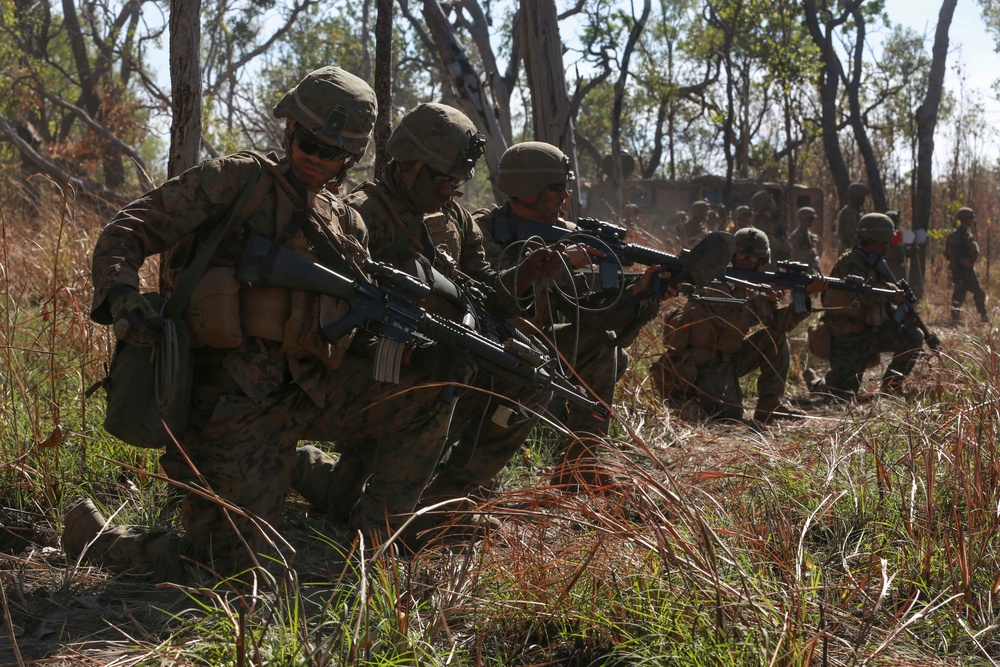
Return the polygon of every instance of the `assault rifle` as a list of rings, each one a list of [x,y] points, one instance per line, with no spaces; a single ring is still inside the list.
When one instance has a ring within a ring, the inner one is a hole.
[[[893,315],[894,319],[903,326],[915,326],[922,332],[928,347],[935,353],[939,353],[941,342],[939,338],[927,328],[916,309],[917,297],[905,279],[896,280],[883,257],[878,257],[874,262],[874,268],[884,280],[895,283],[903,293],[904,302],[895,308]]]
[[[380,337],[375,376],[384,381],[397,381],[404,346],[412,342],[429,339],[468,352],[487,370],[508,376],[582,405],[598,418],[607,419],[609,415],[607,408],[587,396],[583,389],[571,384],[557,369],[549,355],[531,343],[527,337],[493,340],[461,325],[427,312],[418,304],[430,294],[431,288],[419,280],[386,264],[369,261],[363,267],[374,281],[360,275],[349,277],[314,262],[270,241],[257,233],[249,235],[238,273],[239,280],[250,284],[308,291],[340,299],[349,305],[348,313],[322,329],[323,336],[334,343],[357,327]]]
[[[533,221],[518,217],[512,220],[497,218],[494,230],[495,240],[504,244],[537,238],[549,244],[567,240],[578,241],[604,253],[605,257],[592,257],[592,262],[599,265],[602,289],[620,289],[620,267],[638,264],[647,266],[660,265],[662,272],[670,272],[672,278],[663,286],[657,275],[651,286],[651,293],[658,296],[667,288],[686,280],[702,286],[717,277],[731,260],[734,244],[733,236],[725,232],[712,232],[693,249],[683,251],[679,257],[657,249],[623,241],[628,232],[627,228],[593,218],[583,217],[577,220],[578,230],[571,230]]]
[[[794,312],[803,313],[809,311],[804,289],[819,276],[808,273],[809,268],[807,264],[790,261],[777,261],[777,271],[763,271],[730,267],[725,268],[725,280],[733,283],[747,285],[758,289],[763,285],[791,291]],[[857,293],[880,294],[890,296],[894,294],[894,290],[867,285],[861,276],[849,276],[843,279],[824,276],[829,290],[847,291]]]

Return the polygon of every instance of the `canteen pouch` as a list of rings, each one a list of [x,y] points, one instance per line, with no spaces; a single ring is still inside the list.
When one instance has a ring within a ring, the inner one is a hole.
[[[215,349],[234,349],[240,347],[243,342],[240,315],[240,285],[236,278],[236,269],[231,267],[213,267],[206,270],[201,279],[192,291],[185,318],[189,333],[192,348],[208,347]]]
[[[164,320],[165,333],[154,347],[140,347],[119,340],[113,355],[108,375],[103,382],[107,395],[107,408],[104,423],[107,432],[133,446],[154,449],[164,447],[171,441],[170,432],[176,438],[181,438],[189,417],[193,370],[187,326],[182,320]],[[163,297],[156,293],[146,293],[145,297],[157,312],[162,312]]]

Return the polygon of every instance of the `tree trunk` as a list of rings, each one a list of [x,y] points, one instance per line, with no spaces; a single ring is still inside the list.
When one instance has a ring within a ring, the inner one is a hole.
[[[168,164],[168,177],[173,177],[198,164],[202,127],[201,109],[202,91],[200,53],[200,0],[170,0],[169,38],[169,53],[171,84],[171,140]]]
[[[378,180],[383,177],[388,158],[385,148],[392,130],[391,122],[392,80],[392,40],[393,0],[378,0],[375,30],[376,45],[374,87],[378,104],[378,112],[374,129],[375,156],[373,178]]]
[[[534,2],[521,5],[519,27],[524,48],[524,63],[528,87],[531,92],[534,139],[558,146],[570,159],[574,168],[578,173],[574,126],[564,69],[560,67],[553,67],[551,63],[562,63],[563,46],[559,31],[557,10],[554,0]],[[575,188],[569,216],[574,219],[579,209],[579,188]]]
[[[914,199],[913,230],[929,230],[932,201],[932,163],[934,148],[934,137],[943,87],[949,42],[949,30],[958,0],[943,0],[939,14],[932,54],[932,60],[926,96],[916,112],[917,136],[917,173]],[[923,294],[923,270],[926,260],[926,244],[918,246],[915,261],[911,263],[910,280],[913,291],[921,298]]]

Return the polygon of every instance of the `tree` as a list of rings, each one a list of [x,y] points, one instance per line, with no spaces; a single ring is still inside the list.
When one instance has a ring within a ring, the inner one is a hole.
[[[202,130],[201,105],[202,97],[200,51],[201,24],[200,20],[201,0],[171,0],[169,26],[170,45],[169,52],[171,88],[171,139],[168,164],[168,177],[173,177],[194,166],[199,162]]]

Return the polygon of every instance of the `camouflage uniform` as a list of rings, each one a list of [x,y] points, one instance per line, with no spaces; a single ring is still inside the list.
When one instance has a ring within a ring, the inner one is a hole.
[[[685,305],[671,310],[665,317],[663,338],[668,351],[654,363],[650,372],[653,384],[662,398],[679,408],[688,400],[696,400],[704,413],[712,418],[743,419],[742,391],[738,379],[758,368],[760,372],[757,384],[758,397],[754,419],[766,422],[780,405],[785,392],[790,359],[787,334],[811,314],[811,300],[807,300],[807,312],[795,313],[792,304],[781,306],[770,301],[767,296],[743,287],[726,284],[722,287],[699,290],[698,295],[746,300],[742,303],[716,303],[690,298]],[[755,228],[746,228],[737,238],[753,233]]]
[[[819,237],[807,226],[801,225],[789,236],[790,252],[790,260],[808,265],[810,271],[814,273],[819,270]],[[815,210],[805,207],[799,211],[799,220],[811,216],[815,220]]]
[[[863,183],[851,183],[848,187],[847,192],[848,204],[843,207],[838,214],[837,223],[837,232],[841,253],[853,247],[856,241],[856,235],[860,219],[864,213],[863,206],[865,198],[868,194],[868,189]]]
[[[398,386],[373,381],[368,338],[360,335],[330,343],[321,336],[319,328],[342,313],[347,305],[309,292],[239,284],[230,268],[240,264],[248,233],[254,231],[315,262],[333,254],[354,265],[365,256],[367,233],[359,216],[326,190],[313,191],[296,175],[289,160],[242,153],[209,161],[178,176],[125,207],[109,223],[96,244],[93,260],[94,298],[92,316],[98,323],[111,324],[114,295],[138,287],[138,272],[146,257],[207,238],[249,183],[258,161],[264,166],[252,206],[237,218],[241,224],[226,234],[212,258],[208,273],[229,274],[238,294],[239,338],[228,345],[192,349],[195,371],[189,423],[178,438],[181,448],[169,446],[159,461],[167,475],[178,482],[205,488],[248,513],[246,517],[190,491],[182,499],[181,516],[187,535],[111,526],[98,538],[87,555],[117,570],[149,571],[172,578],[177,572],[182,554],[212,564],[221,573],[243,569],[254,561],[251,555],[273,544],[283,498],[290,481],[296,444],[301,438],[355,442],[361,435],[381,441],[406,442],[419,451],[428,442],[443,442],[451,409],[438,403],[436,389],[408,391],[432,380],[429,376],[409,371]],[[286,128],[286,146],[294,142],[303,157],[334,150],[330,163],[346,165],[363,155],[375,114],[374,93],[361,80],[331,66],[311,73],[279,102],[274,115],[295,119]],[[387,516],[411,510],[421,490],[404,474],[394,475],[360,498],[351,515],[352,525],[363,529],[384,527]],[[323,106],[319,99],[334,107],[326,123],[314,113]],[[290,139],[306,123],[312,138]],[[165,276],[168,290],[174,273],[169,266]]]
[[[639,318],[651,319],[656,313],[645,310],[647,303],[626,288],[612,309],[596,313],[580,310],[554,290],[538,294],[524,314],[545,332],[595,395],[608,404],[613,404],[615,385],[628,367],[629,356],[625,349],[638,334],[639,329],[627,340],[613,342],[614,336]],[[504,219],[509,229],[516,229],[518,218],[508,203],[498,209],[480,209],[473,214],[485,237],[488,258],[498,263],[510,253],[503,254],[503,248],[515,240],[496,237],[497,220]],[[571,403],[567,410],[565,424],[568,430],[580,436],[588,434],[605,438],[608,432],[608,421],[598,419],[581,407]],[[605,307],[613,296],[597,293],[580,305],[587,309]],[[585,276],[579,273],[576,277],[576,293],[585,293],[590,289]],[[574,224],[560,219],[560,227],[571,230],[576,228]],[[573,293],[571,286],[562,291]]]
[[[766,189],[758,192],[752,197],[751,206],[754,215],[749,226],[764,232],[769,240],[772,266],[774,262],[790,259],[791,253],[787,230],[783,215],[774,216],[774,209],[775,203],[772,195]]]
[[[678,227],[681,245],[685,248],[692,248],[707,235],[708,231],[706,223],[709,207],[707,202],[699,200],[692,205],[691,214],[690,218]]]
[[[961,312],[967,293],[972,293],[976,308],[982,320],[988,321],[985,292],[981,286],[975,265],[981,253],[970,226],[974,219],[974,214],[971,209],[964,208],[959,211],[959,222],[967,221],[971,224],[960,224],[947,238],[945,253],[949,263],[950,272],[954,287],[951,303],[951,319],[958,322],[961,318]]]
[[[887,211],[886,214],[893,222],[895,229],[895,234],[891,240],[889,249],[884,258],[887,265],[895,278],[900,279],[906,279],[906,257],[907,253],[906,248],[902,242],[902,234],[900,230],[900,214],[896,211]]]
[[[894,356],[883,374],[882,389],[895,392],[914,366],[923,343],[923,334],[915,327],[901,327],[889,314],[890,298],[883,294],[857,294],[850,292],[829,290],[823,296],[824,311],[822,322],[830,326],[831,340],[830,368],[823,380],[812,386],[812,390],[824,390],[843,398],[852,398],[860,389],[865,369],[878,364],[880,352],[892,352]],[[880,257],[857,246],[841,255],[831,272],[831,277],[842,278],[859,275],[867,284],[877,287],[896,287],[881,277],[875,267]],[[880,214],[869,214],[864,217],[873,216],[885,217]],[[891,222],[886,217],[886,223],[891,227]]]

